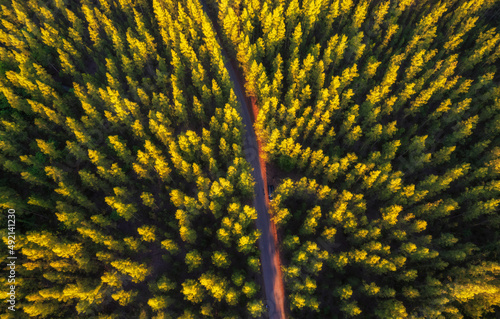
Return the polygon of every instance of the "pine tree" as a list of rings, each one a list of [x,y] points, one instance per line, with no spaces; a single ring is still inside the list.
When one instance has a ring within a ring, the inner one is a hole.
[[[183,288],[182,289],[182,293],[185,295],[185,299],[188,300],[193,303],[200,303],[203,299],[205,290],[203,288],[199,283],[192,279],[188,279],[182,284]]]
[[[192,250],[194,251],[191,251],[186,254],[185,261],[188,267],[188,271],[191,272],[201,266],[203,261],[201,256],[199,252],[196,250]]]
[[[111,265],[119,271],[127,275],[131,276],[133,282],[138,283],[143,281],[150,272],[150,271],[145,264],[140,264],[136,262],[131,261],[127,259],[128,260],[118,260],[111,262]]]

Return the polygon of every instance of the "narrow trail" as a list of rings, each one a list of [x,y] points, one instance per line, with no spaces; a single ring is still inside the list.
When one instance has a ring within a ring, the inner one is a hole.
[[[284,289],[280,266],[279,253],[276,248],[277,244],[277,238],[275,225],[271,220],[268,212],[269,204],[267,188],[267,181],[265,169],[265,163],[261,156],[261,146],[257,139],[253,126],[253,120],[257,117],[255,105],[245,94],[244,83],[243,76],[238,72],[234,62],[228,56],[223,47],[221,48],[224,59],[226,68],[234,85],[235,94],[242,107],[240,114],[242,117],[245,128],[244,143],[243,147],[246,159],[253,168],[253,177],[255,181],[254,193],[255,191],[254,204],[257,214],[257,228],[261,231],[261,236],[259,240],[259,247],[261,254],[261,267],[263,275],[268,315],[270,319],[285,319],[284,294]],[[203,9],[212,22],[217,32],[219,30],[217,22],[213,20],[210,16],[206,6],[205,1],[202,0]]]

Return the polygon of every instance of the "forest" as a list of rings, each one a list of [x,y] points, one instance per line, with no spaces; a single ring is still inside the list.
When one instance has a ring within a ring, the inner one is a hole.
[[[0,0],[0,205],[3,223],[0,259],[2,265],[0,318],[157,318],[273,318],[267,309],[259,248],[253,168],[245,156],[242,111],[225,63],[234,63],[244,79],[246,94],[258,112],[253,129],[260,143],[268,174],[267,184],[275,186],[268,208],[276,227],[287,318],[496,318],[500,312],[500,0],[46,0]],[[7,214],[15,209],[16,312],[9,310],[8,253]]]
[[[17,219],[15,251],[17,255],[16,312],[1,307],[2,318],[194,318],[207,317],[228,318],[257,317],[263,312],[257,230],[253,224],[257,214],[252,206],[253,181],[249,165],[242,152],[242,127],[239,109],[212,25],[198,2],[161,0],[147,1],[68,1],[10,0],[1,2],[0,53],[0,162],[1,166],[0,203],[2,210],[15,209]],[[7,262],[7,239],[1,245],[2,270]],[[2,276],[2,302],[8,298],[7,276]]]
[[[271,203],[271,212],[279,230],[283,276],[290,318],[496,318],[500,312],[500,137],[500,90],[498,70],[500,54],[500,4],[493,0],[462,1],[364,0],[243,1],[211,0],[211,11],[216,14],[224,42],[244,73],[247,94],[253,98],[259,110],[255,128],[278,184]]]

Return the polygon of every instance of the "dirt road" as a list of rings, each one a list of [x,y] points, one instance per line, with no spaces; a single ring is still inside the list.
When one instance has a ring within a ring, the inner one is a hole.
[[[235,88],[235,93],[242,107],[240,114],[241,114],[245,128],[244,143],[244,152],[247,160],[253,168],[253,175],[255,182],[254,193],[255,191],[254,204],[258,215],[257,220],[257,227],[261,232],[261,236],[259,240],[259,246],[261,254],[261,261],[269,318],[274,319],[285,319],[284,302],[284,294],[283,283],[281,275],[278,251],[276,249],[276,239],[274,226],[270,220],[270,216],[268,212],[269,203],[267,193],[267,184],[263,170],[264,163],[259,155],[259,147],[253,127],[250,112],[252,108],[249,100],[245,95],[243,84],[226,55],[223,51],[226,58],[225,66],[228,71]]]
[[[243,147],[246,158],[253,168],[253,175],[255,182],[255,190],[254,205],[258,214],[257,221],[257,227],[261,232],[261,236],[259,240],[259,246],[261,254],[261,267],[263,275],[265,292],[266,297],[267,313],[270,319],[285,319],[284,298],[284,290],[280,267],[279,254],[275,247],[277,242],[275,226],[270,220],[270,216],[268,212],[269,204],[267,190],[267,184],[265,172],[265,164],[260,155],[259,156],[260,149],[253,126],[251,114],[255,117],[250,100],[245,94],[243,80],[243,76],[236,71],[224,49],[222,47],[222,53],[225,60],[225,66],[234,85],[235,93],[242,107],[240,113],[242,117],[245,128],[244,143]],[[203,8],[210,19],[205,1],[201,0]],[[216,21],[211,19],[216,30],[219,29]]]
[[[253,168],[253,176],[256,183],[254,189],[255,194],[254,201],[254,205],[258,214],[257,221],[257,227],[261,232],[261,236],[259,240],[259,246],[261,254],[261,259],[262,271],[264,279],[265,292],[267,301],[269,318],[274,319],[285,319],[284,302],[284,290],[281,275],[278,251],[276,249],[276,241],[275,230],[272,224],[268,210],[267,184],[265,180],[265,173],[263,173],[263,162],[259,154],[259,147],[253,128],[249,110],[251,109],[248,99],[244,94],[243,84],[239,81],[231,64],[226,61],[226,67],[234,84],[235,92],[242,106],[241,114],[245,127],[244,150],[246,158]]]
[[[276,249],[276,242],[275,231],[268,212],[267,184],[263,172],[263,162],[259,154],[259,147],[253,127],[249,110],[251,110],[248,99],[244,94],[244,90],[243,85],[237,76],[230,62],[226,62],[226,67],[234,84],[235,92],[242,106],[241,115],[245,126],[244,149],[246,158],[253,168],[253,176],[256,184],[254,190],[255,194],[254,201],[254,205],[258,214],[257,221],[257,227],[261,232],[261,236],[259,240],[259,246],[261,254],[261,263],[268,309],[269,318],[274,319],[285,319],[284,302],[284,290],[281,275],[278,252]]]

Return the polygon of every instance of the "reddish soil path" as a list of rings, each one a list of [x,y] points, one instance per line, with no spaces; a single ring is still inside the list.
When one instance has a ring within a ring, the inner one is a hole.
[[[257,227],[261,233],[259,240],[259,247],[261,254],[261,267],[263,278],[266,298],[267,314],[270,319],[286,319],[285,304],[285,296],[281,270],[281,265],[279,255],[277,248],[277,235],[276,228],[268,213],[269,205],[268,189],[266,171],[266,164],[262,156],[262,143],[258,139],[255,133],[253,125],[257,116],[259,110],[254,100],[249,98],[245,93],[244,85],[245,83],[242,71],[238,67],[236,62],[230,58],[222,47],[222,54],[224,57],[224,64],[234,85],[234,92],[242,107],[240,113],[245,130],[243,148],[247,162],[249,162],[253,169],[252,175],[255,181],[254,192],[254,206],[257,212]],[[220,33],[220,28],[215,18],[211,19],[208,9],[204,0],[201,1],[203,9],[212,22],[216,32]]]
[[[271,261],[274,265],[276,272],[273,285],[274,287],[274,305],[271,305],[275,310],[274,315],[271,308],[269,314],[270,318],[285,318],[284,300],[285,298],[281,269],[281,264],[278,249],[277,251],[278,241],[277,232],[275,223],[272,220],[269,214],[267,214],[269,219],[269,231],[272,236],[272,240],[274,241],[274,253]],[[267,165],[262,156],[262,145],[261,141],[257,136],[258,155],[262,180],[263,180],[266,211],[269,209],[269,203],[267,175],[266,169]],[[250,106],[252,125],[255,121],[259,111],[255,99],[246,97],[251,102],[246,106]],[[266,296],[267,294],[267,288],[266,290]],[[279,306],[279,310],[277,310]]]
[[[257,223],[257,227],[261,232],[261,236],[259,240],[259,248],[261,252],[261,267],[263,275],[268,317],[272,319],[286,319],[285,302],[285,296],[281,270],[281,265],[279,255],[276,227],[268,212],[269,208],[268,186],[267,182],[266,163],[262,155],[262,144],[256,135],[253,126],[254,121],[257,117],[259,110],[254,99],[245,95],[244,84],[245,83],[240,72],[236,72],[236,67],[234,61],[226,60],[226,67],[234,84],[235,89],[235,93],[242,106],[241,114],[245,129],[244,150],[247,160],[253,168],[252,174],[255,181],[254,191],[255,189],[254,205],[258,214]]]

